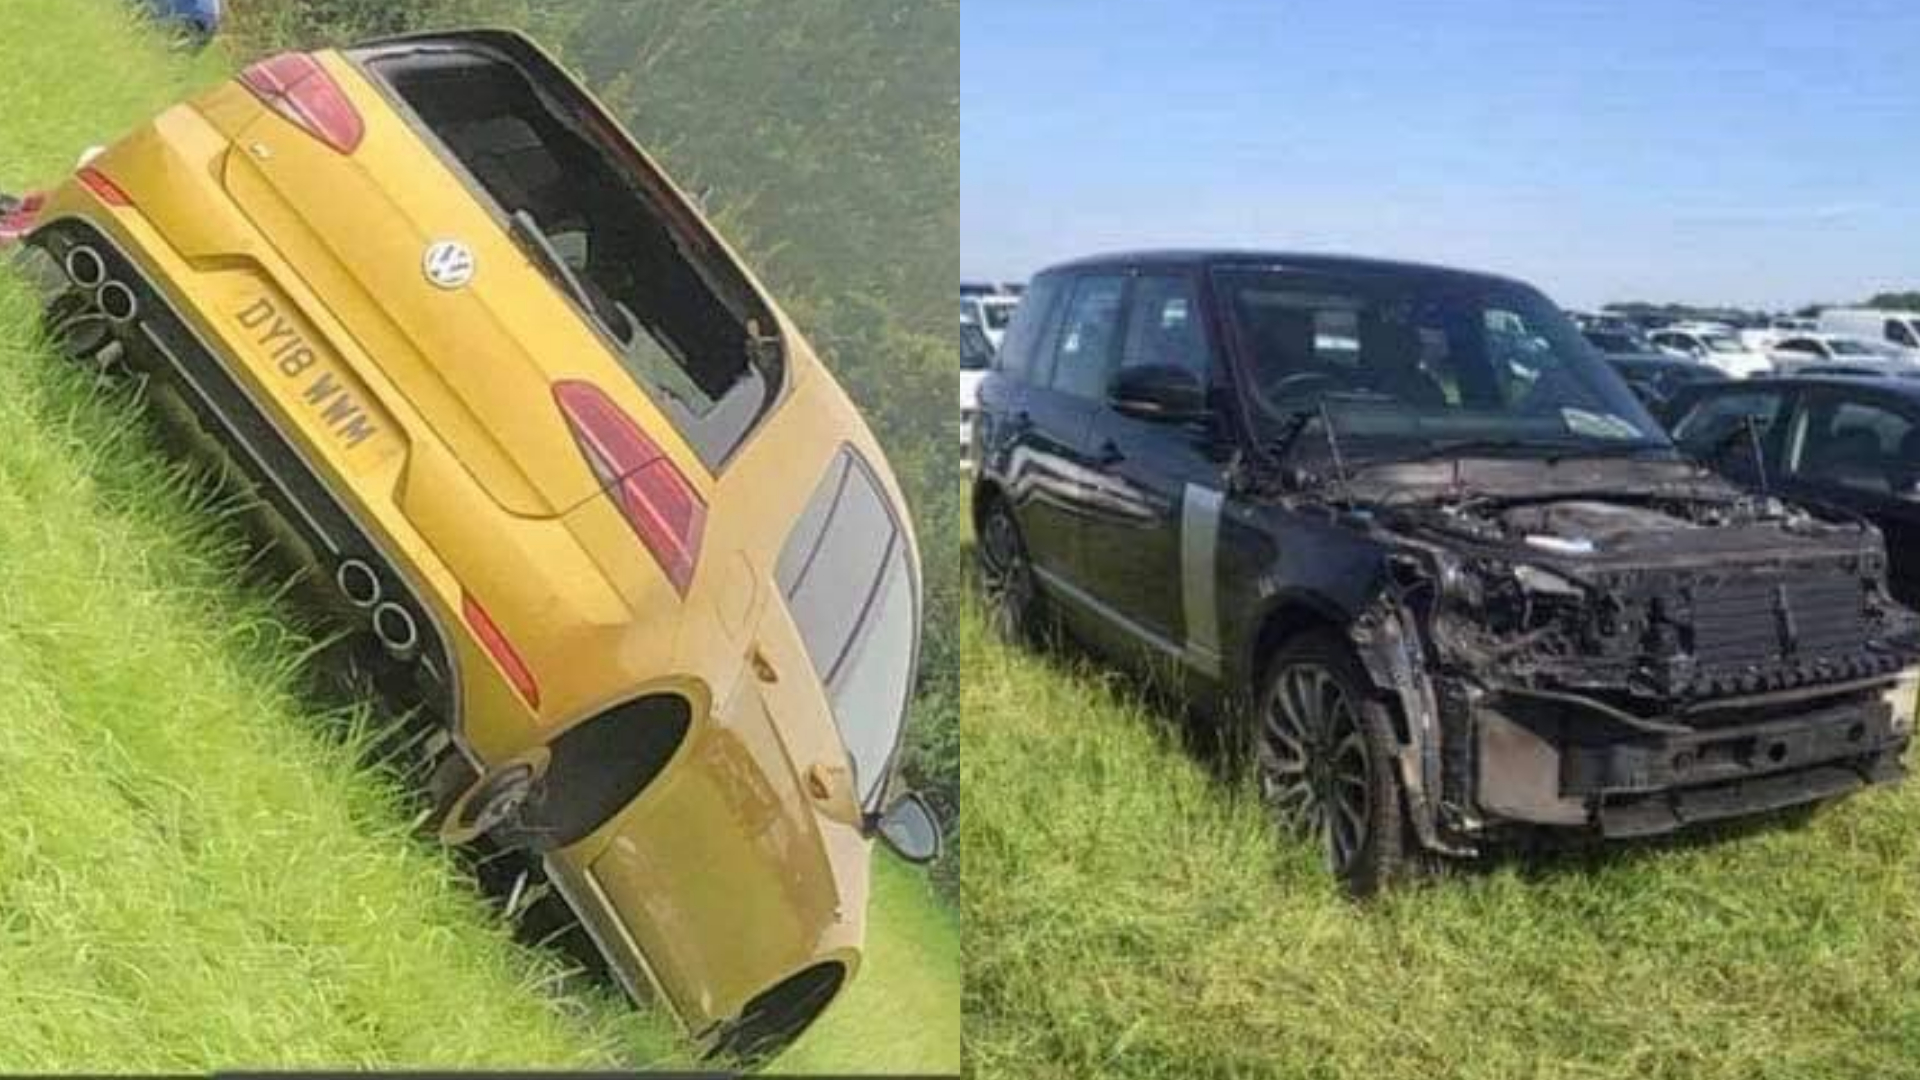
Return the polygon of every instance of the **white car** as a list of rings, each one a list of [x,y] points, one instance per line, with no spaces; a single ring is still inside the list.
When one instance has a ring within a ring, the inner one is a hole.
[[[1819,330],[1825,333],[1850,335],[1876,342],[1884,342],[1920,356],[1920,312],[1874,309],[1827,309],[1819,315]]]
[[[979,326],[994,348],[998,348],[1013,314],[1020,302],[1020,298],[1013,295],[994,294],[990,295],[967,295],[961,297],[961,323]]]
[[[1649,334],[1649,341],[1662,352],[1671,355],[1691,358],[1714,368],[1732,378],[1745,378],[1768,374],[1773,371],[1773,365],[1766,353],[1752,349],[1731,333],[1723,330],[1668,327]]]
[[[960,361],[959,384],[961,463],[963,474],[970,473],[973,465],[971,450],[973,421],[977,411],[979,387],[990,367],[996,350],[981,325],[962,320],[960,327]]]
[[[1916,367],[1913,362],[1891,354],[1878,341],[1847,334],[1821,333],[1784,334],[1774,342],[1769,354],[1777,371],[1786,375],[1810,366],[1832,367],[1839,365],[1898,371]]]

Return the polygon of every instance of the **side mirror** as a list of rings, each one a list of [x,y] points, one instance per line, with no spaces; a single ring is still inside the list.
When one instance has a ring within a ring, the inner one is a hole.
[[[1120,369],[1110,386],[1109,401],[1112,408],[1123,415],[1143,420],[1161,422],[1186,422],[1202,418],[1207,414],[1206,390],[1199,377],[1186,368],[1167,364],[1150,364]]]
[[[896,800],[883,812],[869,818],[869,832],[877,835],[897,854],[909,863],[924,864],[938,859],[943,849],[942,832],[937,819],[922,797],[916,793],[909,792]]]

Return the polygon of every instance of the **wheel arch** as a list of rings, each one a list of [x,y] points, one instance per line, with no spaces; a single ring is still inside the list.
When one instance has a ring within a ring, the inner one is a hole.
[[[1354,630],[1362,617],[1326,595],[1305,588],[1279,592],[1264,605],[1252,625],[1242,659],[1243,682],[1249,701],[1256,701],[1273,657],[1289,642],[1308,632],[1324,631],[1341,637],[1356,663],[1383,698],[1395,736],[1403,745],[1410,740],[1410,729],[1396,690],[1388,683],[1383,683],[1376,662],[1355,638]]]
[[[539,813],[542,828],[550,830],[557,846],[567,846],[599,830],[648,789],[670,768],[692,736],[697,703],[679,691],[667,689],[649,692],[602,709],[564,730],[547,744],[549,762],[543,777],[544,792]]]

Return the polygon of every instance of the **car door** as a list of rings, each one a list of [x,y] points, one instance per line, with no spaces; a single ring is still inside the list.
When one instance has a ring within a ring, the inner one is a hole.
[[[1212,421],[1146,419],[1125,415],[1103,401],[1095,417],[1092,439],[1094,461],[1108,481],[1086,519],[1083,545],[1088,571],[1110,603],[1112,620],[1143,645],[1209,669],[1218,663],[1212,554],[1223,497],[1225,462],[1224,443]],[[1216,370],[1197,277],[1186,270],[1144,270],[1133,276],[1116,372],[1161,364],[1190,371],[1202,386],[1210,386]]]
[[[1007,486],[1032,564],[1043,583],[1056,591],[1082,592],[1088,578],[1080,562],[1081,527],[1093,503],[1100,498],[1104,480],[1089,451],[1094,416],[1104,395],[1120,334],[1120,315],[1127,277],[1121,272],[1089,271],[1069,278],[1060,312],[1036,358],[1012,420],[1019,433],[1007,461]]]
[[[1920,407],[1897,395],[1884,395],[1864,386],[1860,388],[1820,387],[1804,391],[1788,425],[1780,487],[1786,497],[1841,506],[1874,521],[1885,537],[1896,594],[1909,604],[1920,601],[1920,501],[1916,501],[1916,481],[1920,481]]]

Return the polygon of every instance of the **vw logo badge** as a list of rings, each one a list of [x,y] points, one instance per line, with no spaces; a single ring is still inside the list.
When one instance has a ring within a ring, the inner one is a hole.
[[[441,240],[430,245],[426,250],[423,261],[423,271],[430,282],[439,288],[449,290],[461,288],[468,284],[474,275],[476,263],[473,253],[462,243],[452,240]]]

